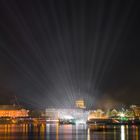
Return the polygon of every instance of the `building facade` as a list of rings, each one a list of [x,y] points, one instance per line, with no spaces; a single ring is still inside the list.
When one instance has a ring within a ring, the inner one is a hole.
[[[24,109],[19,107],[15,105],[0,105],[0,117],[9,117],[13,118],[22,117],[28,117],[29,115],[28,116],[29,110]]]
[[[82,99],[78,99],[80,100],[76,100],[75,103],[76,108],[85,109],[86,108],[85,103],[86,102]]]
[[[89,112],[82,109],[72,109],[58,108],[60,109],[56,108],[47,108],[45,112],[45,115],[47,119],[52,120],[60,120],[58,119],[62,120],[60,119],[64,120],[68,119],[68,120],[72,119],[77,120],[81,120],[86,121],[88,117]]]
[[[140,118],[140,106],[132,105],[130,107],[134,113],[134,117],[136,117]]]

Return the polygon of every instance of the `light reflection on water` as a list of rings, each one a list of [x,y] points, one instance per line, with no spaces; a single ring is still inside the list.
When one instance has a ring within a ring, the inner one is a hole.
[[[125,140],[125,126],[122,125],[121,128],[121,140]]]
[[[133,126],[135,125],[129,126],[125,125],[119,126],[110,126],[106,127],[104,126],[102,130],[97,130],[91,129],[88,127],[84,125],[68,125],[48,124],[18,124],[20,125],[14,124],[1,124],[0,127],[0,140],[45,140],[99,140],[139,140],[140,136],[140,126]]]

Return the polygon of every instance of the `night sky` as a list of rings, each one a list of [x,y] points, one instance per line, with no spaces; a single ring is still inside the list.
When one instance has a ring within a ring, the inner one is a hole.
[[[0,96],[0,104],[5,104],[12,103],[15,95],[18,98],[18,103],[37,108],[47,107],[50,106],[69,107],[73,106],[75,100],[81,98],[85,99],[88,107],[103,106],[107,104],[122,104],[126,105],[135,104],[140,104],[140,20],[139,14],[140,10],[138,0],[91,0],[43,0],[0,0]]]

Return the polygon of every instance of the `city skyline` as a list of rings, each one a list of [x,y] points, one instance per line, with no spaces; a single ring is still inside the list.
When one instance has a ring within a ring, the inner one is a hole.
[[[101,0],[90,1],[86,0],[65,0],[59,1],[55,0],[37,1],[16,1],[0,0],[0,97],[0,104],[4,104],[11,103],[12,98],[16,96],[21,104],[35,108],[44,108],[48,106],[68,107],[72,106],[74,101],[80,98],[84,99],[89,107],[97,106],[122,105],[140,104],[139,100],[140,96],[140,44],[139,39],[140,33],[139,6],[136,0],[113,1],[109,0],[105,1]]]

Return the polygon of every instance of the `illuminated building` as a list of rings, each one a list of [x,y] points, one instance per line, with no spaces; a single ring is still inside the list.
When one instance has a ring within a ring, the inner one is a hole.
[[[81,121],[79,120],[85,121],[87,120],[89,112],[82,109],[70,109],[58,108],[60,109],[56,108],[47,108],[45,112],[46,118],[49,120],[59,120],[57,119],[62,120],[76,120]]]
[[[108,117],[105,113],[105,112],[100,109],[98,109],[96,110],[90,111],[88,118],[88,120],[93,119],[101,119],[108,118]]]
[[[28,117],[28,115],[29,111],[25,109],[19,108],[18,106],[12,105],[0,105],[0,117],[10,117],[14,118],[19,117]]]
[[[83,99],[79,99],[81,100],[76,100],[75,105],[76,105],[76,109],[74,108],[67,108],[69,109],[63,108],[47,108],[45,112],[45,115],[48,120],[77,120],[77,122],[82,122],[86,121],[88,117],[89,111],[87,111],[85,110],[86,106],[85,108],[85,103]]]
[[[140,118],[140,106],[132,105],[130,107],[133,111],[134,112],[134,116]]]
[[[58,119],[58,109],[52,108],[47,108],[45,112],[45,116],[49,119],[54,119],[52,120],[57,119]]]
[[[54,120],[52,121],[61,120],[74,120],[77,122],[75,123],[80,122],[86,122],[88,117],[89,111],[87,111],[85,110],[86,106],[85,108],[85,103],[83,99],[79,99],[81,100],[76,100],[75,105],[76,105],[76,109],[74,108],[66,108],[68,109],[64,108],[47,108],[45,111],[45,115],[48,121]]]
[[[110,115],[111,117],[115,117],[118,116],[118,112],[119,113],[116,109],[112,109],[114,110],[111,110]]]
[[[85,103],[83,99],[79,99],[78,101],[77,99],[75,103],[77,108],[84,109],[86,108]]]

